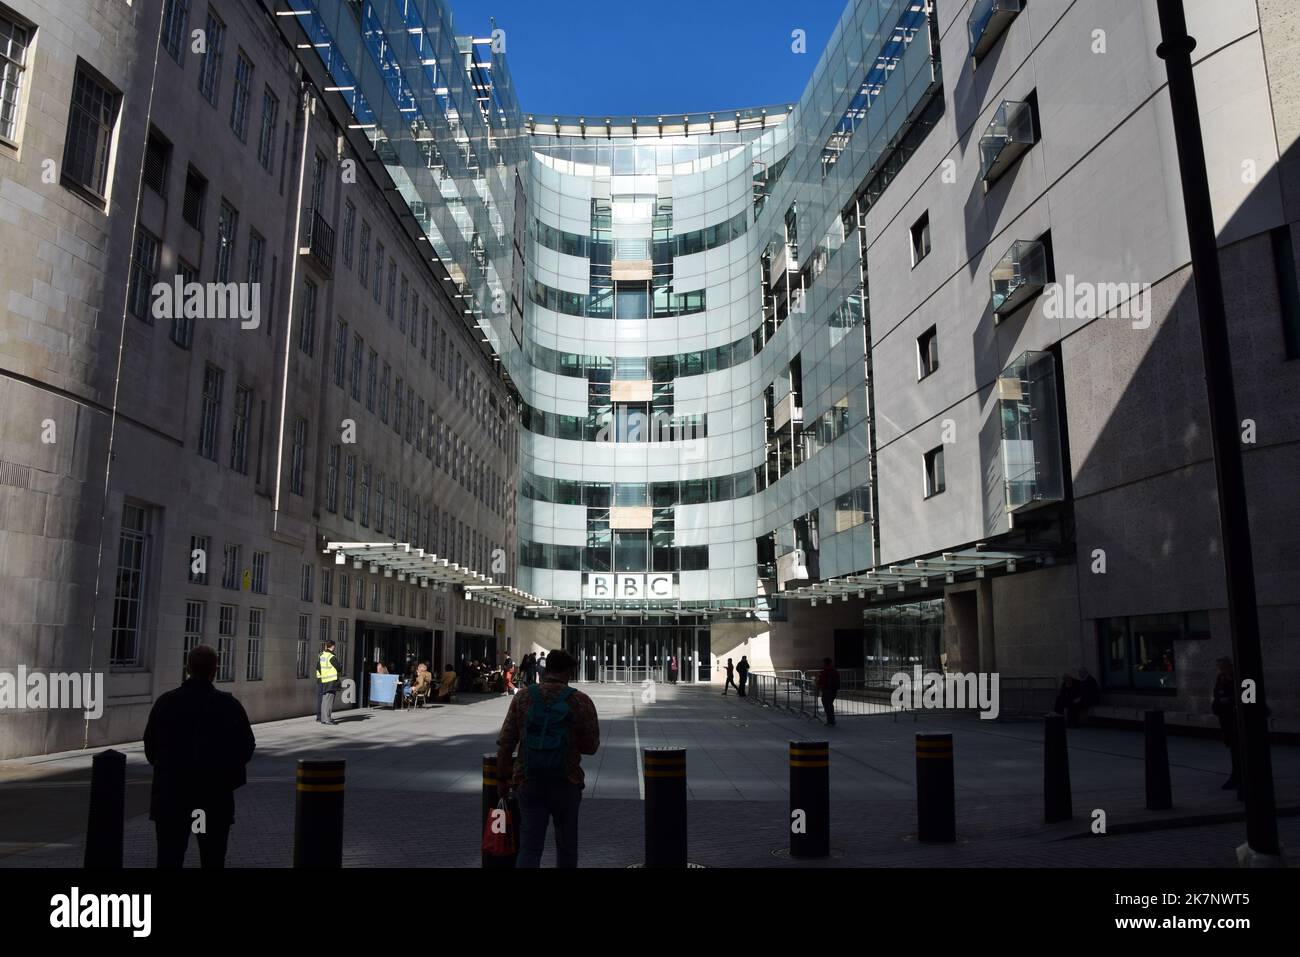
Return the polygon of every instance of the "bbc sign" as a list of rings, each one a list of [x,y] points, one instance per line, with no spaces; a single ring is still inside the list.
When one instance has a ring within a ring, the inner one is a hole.
[[[585,598],[597,600],[665,600],[673,598],[673,574],[638,574],[619,573],[615,574],[588,574]]]

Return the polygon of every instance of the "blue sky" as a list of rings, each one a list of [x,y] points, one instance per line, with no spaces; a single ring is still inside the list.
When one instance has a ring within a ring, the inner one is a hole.
[[[711,111],[797,101],[845,5],[844,0],[742,0],[466,0],[449,0],[457,31],[488,37],[490,15],[505,32],[506,55],[524,112],[595,115]],[[807,53],[792,53],[792,30],[806,30]]]

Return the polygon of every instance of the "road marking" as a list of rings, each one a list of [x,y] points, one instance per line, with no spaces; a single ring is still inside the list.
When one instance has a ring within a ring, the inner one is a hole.
[[[631,691],[633,728],[634,732],[634,743],[637,760],[639,796],[640,800],[644,802],[645,794],[643,756],[640,744],[636,705],[636,693]]]

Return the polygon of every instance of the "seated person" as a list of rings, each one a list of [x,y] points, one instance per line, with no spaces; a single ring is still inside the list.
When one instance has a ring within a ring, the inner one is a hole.
[[[375,667],[375,673],[381,675],[388,674],[388,670],[382,661],[377,661]]]
[[[506,667],[503,673],[504,690],[506,694],[513,696],[517,690],[515,683],[515,668],[513,664]]]
[[[458,680],[454,667],[449,663],[445,668],[440,685],[438,689],[437,698],[438,702],[450,702],[452,699],[452,695],[456,688]]]
[[[411,699],[418,695],[427,695],[432,684],[432,675],[426,664],[420,663],[417,668],[409,687],[409,695]]]

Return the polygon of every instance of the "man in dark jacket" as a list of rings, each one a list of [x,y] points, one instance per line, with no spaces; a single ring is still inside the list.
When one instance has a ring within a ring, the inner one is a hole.
[[[834,701],[840,687],[840,677],[830,658],[823,658],[823,668],[819,674],[816,683],[826,715],[826,724],[833,727],[836,723],[834,708]]]
[[[725,668],[726,676],[726,681],[722,695],[726,696],[728,688],[735,687],[739,693],[739,687],[736,685],[734,676],[735,670],[732,658],[728,658]]]
[[[743,655],[737,667],[739,678],[738,696],[746,696],[747,692],[747,685],[750,666],[746,656]]]
[[[144,734],[145,755],[154,769],[149,817],[156,824],[158,868],[182,868],[191,833],[197,833],[202,868],[224,868],[229,832],[234,819],[234,790],[246,783],[245,768],[254,753],[255,739],[244,708],[231,694],[217,690],[213,684],[219,657],[210,646],[200,645],[191,650],[187,664],[188,678],[181,686],[160,696],[153,706]]]

